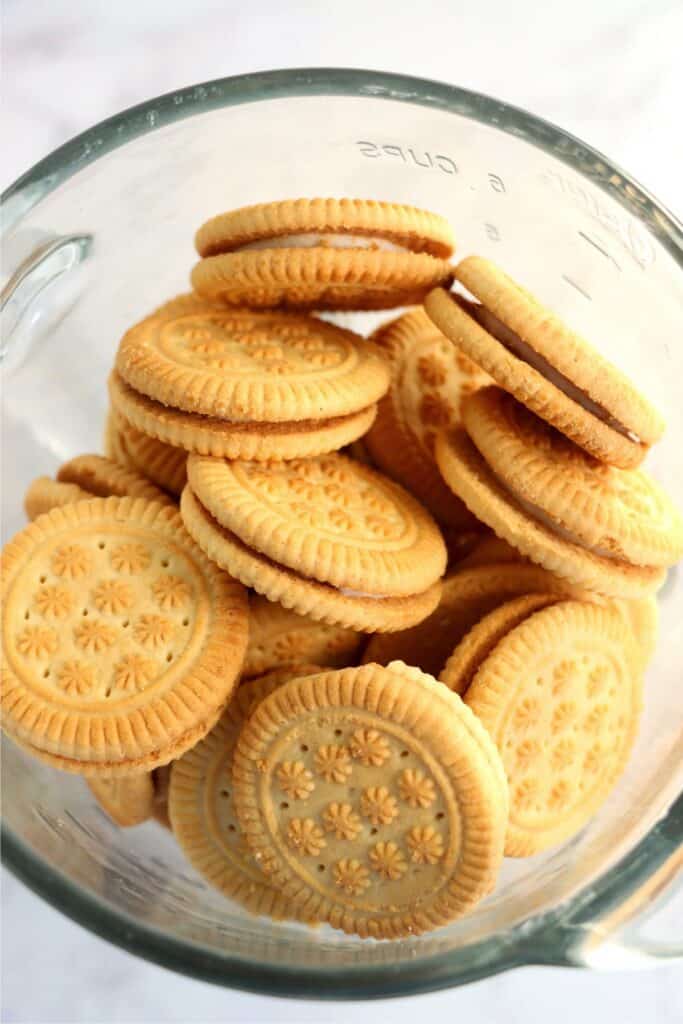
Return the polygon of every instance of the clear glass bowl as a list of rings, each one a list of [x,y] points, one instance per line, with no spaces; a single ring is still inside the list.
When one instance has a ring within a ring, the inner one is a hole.
[[[105,380],[124,328],[179,290],[187,290],[194,228],[221,209],[269,199],[311,195],[376,197],[424,206],[447,216],[455,227],[461,256],[473,250],[496,259],[637,379],[668,417],[668,432],[647,463],[683,504],[683,347],[679,340],[683,290],[683,245],[680,227],[660,205],[603,157],[553,126],[497,101],[442,84],[362,71],[311,70],[267,73],[214,82],[154,100],[99,125],[50,155],[9,189],[4,200],[4,349],[3,522],[5,537],[22,525],[21,496],[30,479],[77,452],[98,449],[106,402]],[[249,916],[202,883],[167,834],[154,823],[124,832],[114,827],[94,803],[82,781],[41,766],[4,741],[3,857],[10,868],[44,898],[103,937],[164,965],[214,982],[272,993],[341,997],[402,994],[450,986],[525,963],[593,964],[675,956],[682,951],[644,934],[639,916],[680,868],[683,832],[682,757],[683,578],[673,571],[661,596],[661,640],[647,679],[647,703],[641,736],[628,772],[599,815],[573,841],[540,857],[506,862],[497,890],[475,913],[439,932],[394,943],[356,940],[326,928],[312,929]]]

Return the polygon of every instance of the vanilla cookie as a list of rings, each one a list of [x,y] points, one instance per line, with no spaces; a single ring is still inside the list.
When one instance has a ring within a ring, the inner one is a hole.
[[[28,519],[32,521],[42,514],[53,508],[73,503],[75,501],[84,500],[91,496],[88,492],[72,483],[64,483],[58,482],[46,476],[41,476],[33,480],[29,486],[24,497],[24,508]]]
[[[651,566],[636,566],[622,560],[597,554],[566,539],[531,515],[498,479],[464,431],[456,429],[448,434],[441,434],[437,440],[436,453],[438,463],[445,480],[480,520],[488,525],[495,533],[536,563],[574,584],[607,596],[630,598],[646,597],[656,592],[665,580],[665,570]]]
[[[214,217],[199,228],[194,242],[201,259],[191,272],[192,287],[203,296],[236,306],[259,308],[326,309],[378,309],[419,303],[430,289],[438,284],[447,286],[452,280],[452,269],[448,260],[455,246],[448,221],[434,213],[399,204],[353,199],[298,199],[253,205]]]
[[[106,814],[120,827],[131,827],[142,823],[152,817],[154,810],[154,787],[151,773],[144,773],[121,778],[96,778],[88,780],[87,785]]]
[[[500,866],[507,816],[507,793],[501,762],[488,734],[459,698],[429,676],[403,665],[368,666],[326,672],[286,683],[260,703],[242,729],[234,755],[233,794],[240,827],[269,884],[303,916],[364,937],[397,938],[435,929],[466,913],[492,890]]]
[[[196,746],[172,765],[167,809],[172,829],[181,848],[194,868],[214,887],[252,912],[283,918],[288,916],[288,901],[270,886],[244,840],[234,807],[232,774],[234,750],[242,726],[257,704],[299,671],[302,675],[320,670],[314,666],[300,666],[287,672],[250,680],[240,687],[212,731]]]
[[[422,308],[409,312],[377,330],[371,338],[386,356],[392,371],[392,382],[389,392],[379,403],[378,414],[365,442],[377,466],[408,489],[425,505],[441,524],[462,528],[472,527],[473,516],[444,483],[434,458],[434,445],[437,432],[460,423],[460,407],[462,399],[490,380],[485,374],[436,328]]]
[[[247,643],[248,613],[245,589],[212,565],[187,534],[176,509],[136,498],[94,498],[51,510],[15,536],[5,547],[2,557],[3,639],[4,661],[1,698],[4,731],[51,764],[90,776],[130,775],[165,764],[204,735],[235,687]]]
[[[257,595],[250,597],[249,641],[242,671],[242,678],[253,677],[292,663],[314,663],[324,667],[342,667],[352,664],[362,642],[362,634],[356,631],[326,624],[288,610],[279,604]]]
[[[441,671],[438,678],[454,692],[464,696],[477,670],[501,639],[509,632],[536,611],[562,600],[561,594],[527,594],[513,599],[502,604],[486,615],[472,627],[457,645]]]
[[[579,595],[582,591],[537,566],[529,564],[500,563],[465,569],[456,568],[443,582],[441,601],[435,611],[417,626],[389,635],[376,635],[370,639],[363,656],[363,662],[375,662],[386,665],[397,659],[418,666],[436,677],[440,673],[453,650],[478,621],[499,606],[513,598],[534,593],[543,593],[565,597]]]
[[[146,477],[132,469],[127,469],[114,459],[95,454],[82,454],[62,464],[57,473],[57,481],[77,486],[93,496],[101,497],[120,496],[139,497],[168,504],[170,500],[166,492],[149,481]]]
[[[180,495],[187,479],[186,469],[187,453],[184,449],[171,446],[137,430],[120,417],[110,413],[107,423],[105,438],[105,451],[107,456],[126,468],[133,470],[145,477],[162,490],[176,497]]]
[[[505,849],[508,856],[529,856],[555,845],[577,832],[600,808],[625,768],[636,736],[642,704],[642,674],[627,621],[615,608],[571,601],[538,611],[505,636],[478,670],[467,691],[466,702],[489,732],[501,754],[509,782],[510,814]]]
[[[437,289],[426,298],[425,308],[436,325],[467,355],[486,371],[498,384],[596,458],[624,468],[632,468],[641,462],[649,446],[660,438],[665,426],[659,414],[620,371],[489,261],[472,255],[461,262],[455,271],[456,277],[480,302],[474,303]]]
[[[465,404],[463,413],[466,430],[495,476],[531,516],[562,536],[600,556],[645,566],[665,567],[674,564],[683,554],[683,518],[663,488],[643,470],[622,470],[597,461],[501,389],[490,387],[472,395]]]

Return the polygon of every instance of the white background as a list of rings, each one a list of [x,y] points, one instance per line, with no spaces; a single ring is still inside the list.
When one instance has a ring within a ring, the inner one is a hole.
[[[163,0],[5,0],[2,39],[2,156],[0,184],[5,185],[67,138],[125,107],[181,86],[240,72],[292,66],[353,66],[417,74],[474,88],[519,105],[560,124],[620,163],[676,213],[683,209],[683,136],[680,130],[680,102],[683,95],[682,0],[515,0],[393,0],[338,0],[334,2]],[[683,971],[671,968],[652,973],[607,974],[528,968],[455,991],[379,1005],[293,1003],[225,991],[188,980],[143,963],[93,937],[46,906],[4,872],[2,895],[2,1022],[154,1024],[158,1022],[270,1021],[365,1022],[381,1017],[400,1022],[420,1015],[431,1024],[449,1021],[536,1024],[559,1021],[677,1024],[683,1019]]]

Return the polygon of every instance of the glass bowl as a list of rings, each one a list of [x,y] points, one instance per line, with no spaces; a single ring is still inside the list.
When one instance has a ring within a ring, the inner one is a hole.
[[[16,182],[4,196],[4,349],[3,526],[6,537],[22,525],[22,494],[30,479],[80,451],[98,450],[106,405],[106,377],[119,339],[126,327],[187,285],[196,226],[219,210],[263,200],[312,195],[375,197],[423,206],[447,216],[455,227],[460,257],[473,250],[502,264],[635,378],[668,416],[668,432],[647,463],[683,504],[683,349],[679,337],[683,290],[683,245],[680,227],[660,205],[605,158],[551,125],[498,101],[435,82],[369,72],[318,69],[248,75],[194,87],[146,103],[97,126],[53,153]],[[3,854],[7,865],[45,899],[100,935],[143,957],[203,979],[262,992],[335,998],[403,994],[452,986],[525,963],[592,965],[649,961],[682,953],[643,930],[641,915],[680,869],[683,832],[682,759],[683,578],[674,570],[661,594],[661,639],[647,678],[647,700],[641,735],[628,772],[597,817],[575,839],[542,856],[506,863],[497,889],[474,913],[439,932],[392,943],[357,940],[323,927],[315,929],[250,916],[202,883],[165,831],[153,822],[125,832],[112,825],[92,800],[82,780],[44,768],[4,740]]]

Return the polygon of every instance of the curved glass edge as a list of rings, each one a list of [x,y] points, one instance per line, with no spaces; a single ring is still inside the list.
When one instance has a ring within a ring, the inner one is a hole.
[[[683,828],[683,794],[664,817],[639,844],[592,887],[539,918],[533,918],[500,935],[457,951],[414,962],[365,968],[350,965],[335,970],[262,965],[214,953],[191,943],[174,939],[109,908],[94,897],[85,894],[59,871],[46,876],[42,862],[3,825],[2,832],[3,863],[30,889],[68,917],[104,939],[137,956],[196,979],[266,995],[331,1000],[371,999],[415,995],[463,985],[516,967],[534,965],[582,967],[581,946],[594,935],[600,919],[637,891],[679,847]]]
[[[374,998],[422,993],[466,983],[522,964],[580,965],[579,945],[600,918],[639,888],[679,846],[683,837],[683,795],[630,853],[583,892],[543,917],[533,918],[506,933],[453,954],[446,954],[410,965],[316,971],[264,966],[221,956],[164,935],[110,909],[57,872],[46,875],[43,864],[7,827],[2,826],[2,858],[10,871],[54,907],[103,938],[136,955],[195,978],[265,994],[328,999]],[[642,187],[597,151],[552,124],[490,97],[438,82],[374,71],[315,68],[257,73],[208,82],[157,98],[122,112],[69,141],[21,176],[1,197],[5,229],[61,183],[101,157],[138,136],[199,113],[228,106],[290,96],[331,95],[381,98],[447,110],[492,126],[530,142],[587,177],[641,221],[683,268],[683,226]]]
[[[103,121],[52,152],[9,186],[0,198],[6,230],[56,186],[91,163],[134,138],[193,115],[238,104],[296,96],[331,95],[385,99],[443,109],[478,121],[532,143],[584,175],[640,220],[683,267],[683,225],[644,188],[601,153],[551,123],[497,99],[441,82],[384,72],[330,68],[304,68],[247,74],[206,82],[155,98]]]

